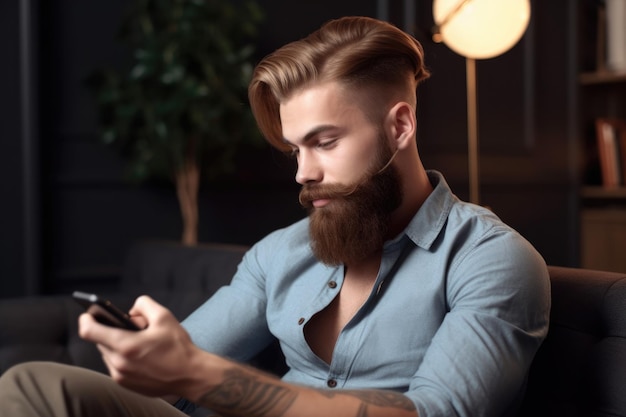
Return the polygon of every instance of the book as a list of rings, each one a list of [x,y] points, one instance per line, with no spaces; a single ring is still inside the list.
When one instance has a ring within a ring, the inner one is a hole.
[[[620,162],[622,169],[622,185],[626,187],[626,121],[620,121],[620,128],[616,129],[617,141],[618,149],[619,147]]]
[[[606,14],[606,49],[607,69],[619,72],[626,70],[626,26],[624,23],[626,20],[626,1],[622,0],[605,0]]]
[[[598,152],[602,178],[602,185],[608,188],[612,188],[626,185],[626,121],[618,119],[604,118],[600,118],[596,120],[596,128]]]

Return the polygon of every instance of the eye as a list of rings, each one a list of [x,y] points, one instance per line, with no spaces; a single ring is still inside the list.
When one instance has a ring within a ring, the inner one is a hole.
[[[337,139],[334,139],[330,140],[325,140],[318,142],[317,147],[317,148],[322,149],[330,149],[334,147],[336,145]]]

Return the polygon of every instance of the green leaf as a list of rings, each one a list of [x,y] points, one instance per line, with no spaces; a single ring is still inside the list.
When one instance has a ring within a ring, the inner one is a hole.
[[[117,136],[116,133],[115,129],[111,128],[103,131],[102,135],[102,139],[105,144],[110,145],[114,142],[115,142]]]
[[[146,65],[142,64],[137,64],[131,71],[130,75],[132,79],[138,80],[142,78],[147,72],[147,68]]]
[[[246,1],[236,7],[227,0],[133,0],[129,13],[120,23],[119,36],[133,52],[133,61],[123,77],[116,71],[102,70],[95,72],[88,82],[89,89],[93,92],[102,129],[102,141],[127,157],[130,176],[136,179],[159,178],[171,178],[172,171],[192,155],[210,175],[220,175],[233,167],[233,158],[243,143],[263,143],[246,101],[248,84],[252,73],[257,28],[262,19],[262,10],[255,1]]]

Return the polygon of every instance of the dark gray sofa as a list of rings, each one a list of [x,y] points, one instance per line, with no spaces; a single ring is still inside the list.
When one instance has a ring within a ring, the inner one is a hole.
[[[110,299],[121,308],[127,310],[138,295],[147,294],[171,310],[178,319],[182,320],[219,288],[230,281],[247,247],[243,246],[210,243],[191,247],[183,246],[175,242],[159,241],[138,242],[129,251],[117,292],[102,295]],[[13,364],[33,360],[47,360],[77,365],[106,373],[106,368],[95,346],[79,338],[77,332],[77,317],[83,310],[70,296],[45,296],[0,300],[0,375]],[[284,372],[285,368],[276,343],[260,354],[252,363],[266,370],[276,373]]]
[[[536,356],[530,371],[526,395],[520,416],[581,416],[626,416],[626,274],[551,266],[552,300],[551,327],[547,338]],[[181,320],[218,288],[230,280],[246,248],[241,246],[211,244],[190,248],[160,242],[148,243],[143,242],[130,251],[119,294],[110,294],[111,298],[122,307],[128,308],[137,294],[147,293],[172,310]],[[105,372],[105,368],[95,347],[77,337],[77,317],[81,310],[69,297],[35,297],[0,301],[0,373],[15,363],[31,360],[49,360],[74,364]],[[278,348],[275,343],[255,358],[254,365],[279,374],[286,369]]]

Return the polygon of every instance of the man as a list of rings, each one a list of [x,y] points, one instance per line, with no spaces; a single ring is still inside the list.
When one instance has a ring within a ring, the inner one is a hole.
[[[548,329],[549,287],[546,265],[530,244],[486,209],[459,201],[451,192],[440,173],[424,170],[416,145],[416,86],[428,76],[419,42],[388,23],[364,17],[348,17],[329,22],[307,38],[285,46],[263,60],[256,69],[248,93],[260,129],[273,145],[293,154],[299,164],[295,180],[303,186],[299,201],[310,210],[310,217],[266,237],[246,254],[230,286],[224,287],[180,325],[168,311],[147,297],[139,297],[130,313],[146,329],[133,333],[100,325],[87,313],[80,317],[80,336],[97,344],[113,379],[70,367],[48,364],[21,365],[9,371],[0,381],[0,402],[11,416],[41,415],[60,416],[80,415],[177,416],[181,412],[155,396],[166,397],[183,409],[191,401],[226,416],[364,416],[375,417],[490,416],[513,415],[524,393],[524,382],[530,364]],[[240,364],[265,346],[277,336],[290,368],[282,380]]]

